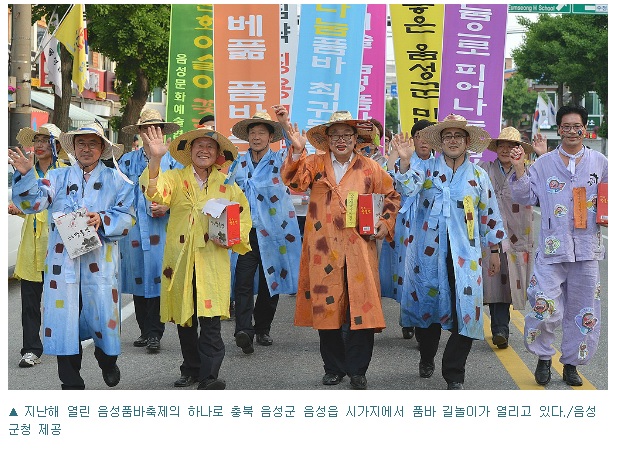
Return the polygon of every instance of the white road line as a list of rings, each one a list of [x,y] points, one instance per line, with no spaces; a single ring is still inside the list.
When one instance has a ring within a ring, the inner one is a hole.
[[[533,210],[536,214],[541,216],[541,214],[539,210],[534,208],[533,209]],[[607,240],[608,240],[608,236],[602,234],[602,237]]]
[[[125,320],[129,317],[134,314],[135,309],[134,308],[134,301],[131,301],[121,309],[121,322]],[[82,348],[85,348],[89,346],[89,345],[93,343],[93,339],[89,339],[85,341],[82,341]]]

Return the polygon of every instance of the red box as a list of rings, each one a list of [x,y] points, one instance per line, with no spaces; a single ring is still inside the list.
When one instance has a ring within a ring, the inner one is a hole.
[[[372,235],[376,234],[376,225],[378,222],[383,210],[384,200],[384,195],[372,193],[373,194],[362,194],[358,195],[358,219],[359,233],[363,235]]]
[[[209,216],[209,239],[219,245],[227,247],[240,243],[240,207],[239,203],[227,201],[223,203],[220,199],[219,203],[225,205],[225,209],[221,213],[219,217]]]
[[[598,225],[608,226],[608,183],[602,183],[598,184],[597,205],[597,212],[596,221]]]

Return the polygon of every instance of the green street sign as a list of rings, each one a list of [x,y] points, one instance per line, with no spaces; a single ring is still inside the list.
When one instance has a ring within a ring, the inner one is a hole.
[[[608,14],[608,4],[572,4],[572,14]]]
[[[571,4],[508,4],[508,13],[516,13],[549,14],[547,13],[556,14],[565,13],[567,14],[571,12]]]

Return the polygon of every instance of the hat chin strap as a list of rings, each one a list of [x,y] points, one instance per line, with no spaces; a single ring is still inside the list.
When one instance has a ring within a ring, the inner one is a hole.
[[[456,166],[456,162],[467,153],[467,152],[466,148],[463,152],[458,155],[454,157],[450,156],[444,151],[443,150],[443,154],[445,158],[446,164],[451,167],[453,171],[464,162],[464,158],[461,163]],[[448,158],[451,162],[451,166],[448,161],[447,163]]]

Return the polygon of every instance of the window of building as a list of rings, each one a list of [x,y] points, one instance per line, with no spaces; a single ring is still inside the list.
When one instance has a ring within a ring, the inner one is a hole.
[[[147,102],[154,103],[162,103],[163,101],[163,89],[161,88],[155,88],[149,95]]]

